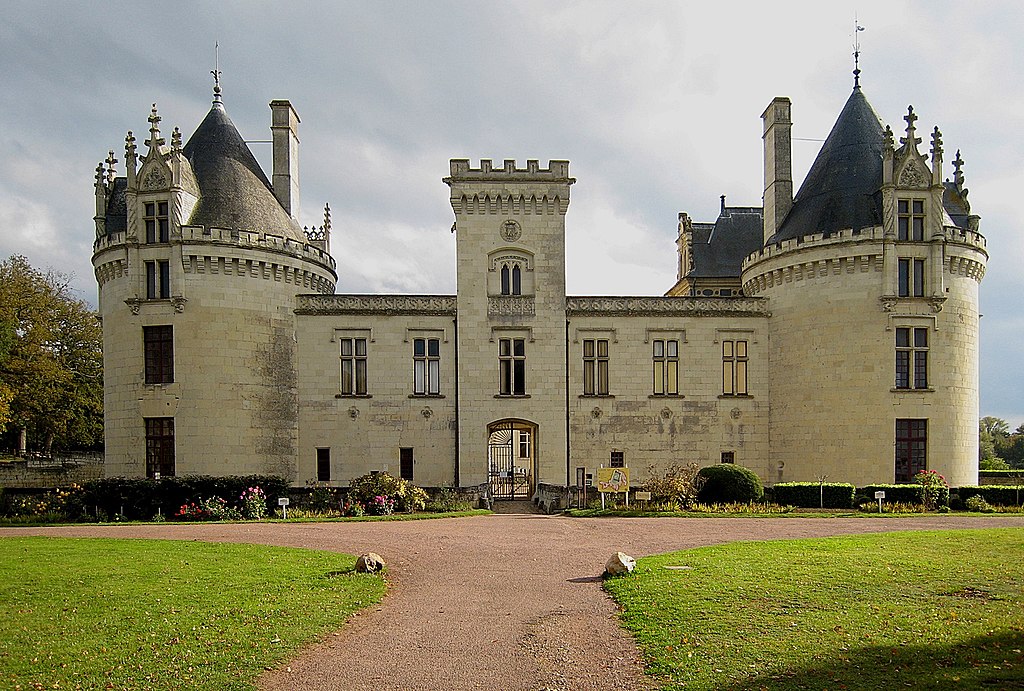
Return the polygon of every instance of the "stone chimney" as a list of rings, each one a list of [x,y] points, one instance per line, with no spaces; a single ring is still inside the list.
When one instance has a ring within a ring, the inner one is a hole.
[[[765,244],[776,232],[793,205],[793,190],[791,152],[791,100],[785,97],[776,97],[766,109],[762,115],[764,130],[764,185],[763,208],[763,231]]]
[[[298,154],[299,140],[297,136],[297,128],[300,120],[289,100],[274,100],[269,104],[272,112],[273,168],[272,184],[275,195],[285,210],[296,220],[299,212],[299,187]]]

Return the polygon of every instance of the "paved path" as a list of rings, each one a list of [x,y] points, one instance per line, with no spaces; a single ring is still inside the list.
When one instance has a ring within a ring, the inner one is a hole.
[[[729,541],[795,538],[901,530],[1024,526],[1024,518],[939,516],[892,519],[579,519],[526,515],[495,515],[469,518],[386,523],[216,524],[0,529],[0,536],[15,534],[157,538],[272,544],[357,553],[376,550],[388,561],[391,590],[381,605],[357,616],[341,631],[260,679],[265,690],[320,689],[508,689],[512,690],[645,689],[650,687],[631,639],[618,627],[613,603],[602,592],[599,576],[608,557],[618,550],[637,556]]]

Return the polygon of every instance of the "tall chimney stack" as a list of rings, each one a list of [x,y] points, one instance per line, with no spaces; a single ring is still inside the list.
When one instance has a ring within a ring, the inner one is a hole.
[[[297,136],[297,128],[300,120],[289,100],[274,100],[269,103],[272,113],[273,169],[272,181],[273,191],[285,210],[296,220],[299,212],[299,189],[298,150],[299,140]]]
[[[791,152],[791,100],[785,97],[775,97],[762,115],[764,130],[764,185],[763,208],[763,231],[765,244],[776,232],[793,205],[793,190]]]

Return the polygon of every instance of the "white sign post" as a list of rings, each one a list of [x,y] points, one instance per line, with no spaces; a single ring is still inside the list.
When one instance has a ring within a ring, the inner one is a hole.
[[[278,505],[282,507],[283,513],[283,517],[286,521],[287,517],[287,508],[290,501],[288,497],[279,497],[278,500]]]
[[[874,496],[878,502],[878,512],[882,514],[882,501],[885,497],[885,491],[875,491]]]

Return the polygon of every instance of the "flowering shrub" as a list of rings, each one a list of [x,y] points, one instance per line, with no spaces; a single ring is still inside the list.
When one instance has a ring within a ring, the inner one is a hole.
[[[201,503],[191,502],[185,502],[174,516],[180,520],[191,521],[210,520],[212,517]]]
[[[939,505],[947,505],[949,495],[948,484],[942,475],[933,470],[925,470],[918,473],[914,478],[914,482],[921,486],[921,497],[924,510],[929,510],[933,511],[937,509]]]
[[[989,513],[993,512],[993,508],[982,495],[972,495],[965,501],[965,506],[968,511],[985,513]]]
[[[242,518],[250,520],[261,520],[268,514],[266,495],[258,485],[254,487],[250,487],[243,491],[239,499],[239,508]]]
[[[366,511],[364,505],[357,501],[347,500],[342,507],[342,514],[347,517],[360,517],[365,515]]]
[[[350,498],[363,503],[373,515],[386,515],[374,513],[373,503],[377,497],[385,497],[391,501],[392,509],[403,512],[423,510],[428,497],[425,491],[408,481],[393,476],[385,472],[376,472],[357,477],[351,481],[349,492]]]
[[[378,495],[373,498],[368,507],[371,515],[375,515],[380,516],[393,514],[395,509],[395,500],[388,496]]]

